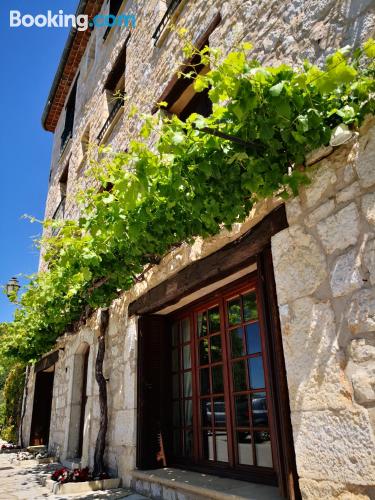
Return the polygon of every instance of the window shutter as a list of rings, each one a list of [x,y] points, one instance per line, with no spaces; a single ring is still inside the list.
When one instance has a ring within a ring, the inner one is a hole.
[[[167,437],[166,432],[167,427],[165,419],[169,396],[167,377],[168,372],[167,335],[166,320],[162,315],[141,316],[139,320],[138,355],[138,415],[137,438],[137,468],[142,469],[150,469],[166,466],[166,455],[165,450]]]

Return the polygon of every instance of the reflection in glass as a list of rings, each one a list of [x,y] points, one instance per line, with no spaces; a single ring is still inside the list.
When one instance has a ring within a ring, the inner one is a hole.
[[[228,319],[229,325],[233,325],[237,324],[241,322],[241,302],[240,298],[238,298],[228,302]]]
[[[225,427],[226,425],[226,420],[225,403],[224,398],[216,398],[213,400],[214,408],[214,418],[215,426],[218,427]]]
[[[236,426],[240,427],[250,427],[249,410],[248,401],[248,397],[249,396],[245,395],[243,396],[236,396],[235,399]]]
[[[191,368],[191,358],[190,349],[190,345],[187,345],[183,347],[184,368],[185,370]]]
[[[192,376],[191,371],[184,373],[184,396],[187,397],[191,397],[192,395]]]
[[[226,462],[228,462],[228,442],[227,433],[222,431],[217,431],[216,434],[216,449],[217,461]]]
[[[264,388],[265,386],[263,366],[262,356],[258,356],[256,357],[248,359],[249,367],[250,379],[251,389],[257,389]]]
[[[237,362],[233,363],[233,382],[234,390],[235,392],[240,391],[247,390],[247,378],[246,361],[242,360]]]
[[[172,346],[176,346],[179,342],[178,341],[179,334],[178,336],[179,330],[179,326],[178,322],[174,323],[173,322],[172,329]]]
[[[209,368],[205,368],[200,370],[200,386],[201,392],[200,390],[201,395],[206,395],[210,393],[209,373]]]
[[[255,450],[256,448],[257,465],[264,467],[271,467],[273,466],[271,446],[270,436],[269,432],[263,431],[265,432],[255,432],[254,434]]]
[[[202,426],[210,426],[212,425],[211,420],[212,415],[211,408],[211,400],[209,399],[202,399],[201,402],[201,412]]]
[[[176,374],[172,376],[172,395],[174,399],[178,398],[179,396],[179,376],[180,375]]]
[[[190,340],[190,323],[189,318],[184,318],[181,323],[182,335],[182,339],[183,343],[189,342]]]
[[[174,401],[172,407],[172,417],[173,425],[177,427],[178,426],[180,425],[180,405],[179,401]]]
[[[205,459],[214,461],[214,457],[213,438],[214,438],[213,434],[211,430],[203,430],[203,440],[202,438],[203,444],[203,454]]]
[[[251,399],[252,410],[253,422],[254,427],[268,427],[268,416],[266,396],[266,392],[260,392],[258,393],[252,394]]]
[[[239,460],[239,464],[246,465],[253,465],[253,456],[251,436],[251,432],[237,432],[238,452]]]
[[[207,334],[207,321],[206,312],[200,312],[202,313],[198,313],[197,320],[198,333],[198,337],[206,336]]]
[[[213,336],[210,339],[211,360],[212,364],[214,362],[221,361],[222,357],[221,346],[221,334]]]
[[[192,454],[193,435],[191,430],[187,430],[186,432],[185,430],[185,456],[191,456]]]
[[[255,291],[243,296],[243,307],[244,321],[248,321],[254,319],[258,317],[256,301],[256,295]]]
[[[255,322],[250,324],[246,326],[246,334],[247,350],[248,354],[252,354],[256,353],[261,352],[262,348],[261,347],[261,342],[259,326],[259,322]]]
[[[192,425],[192,400],[185,400],[185,426],[189,426]]]
[[[242,327],[239,327],[234,329],[230,331],[231,341],[231,350],[232,358],[240,357],[241,356],[245,355],[244,349],[243,336],[243,331]]]
[[[219,366],[213,366],[212,369],[212,392],[215,393],[221,393],[224,391],[223,384],[223,369],[222,365],[217,365]]]
[[[173,349],[172,352],[172,371],[178,371],[178,349]]]
[[[202,339],[199,343],[199,357],[200,365],[205,365],[209,363],[208,352],[208,339],[206,338],[204,339]]]
[[[219,307],[214,307],[216,308],[211,309],[208,311],[209,329],[210,333],[212,333],[220,331],[220,316]]]

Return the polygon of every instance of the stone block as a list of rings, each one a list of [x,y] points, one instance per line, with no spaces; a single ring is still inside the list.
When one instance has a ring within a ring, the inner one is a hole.
[[[334,312],[329,302],[316,302],[310,297],[299,299],[290,305],[280,307],[280,316],[290,403],[292,411],[325,409],[330,408],[344,408],[351,404],[351,387],[341,367],[339,346],[337,342]]]
[[[357,242],[360,233],[359,226],[359,214],[355,204],[351,203],[333,215],[322,221],[317,225],[317,230],[322,243],[326,251],[330,254],[337,250],[343,250],[349,246],[353,245]]]
[[[316,223],[332,214],[335,209],[335,204],[333,199],[331,199],[319,206],[308,215],[305,219],[305,224],[309,227],[313,227]]]
[[[358,334],[362,332],[370,332],[375,331],[375,288],[363,289],[356,292],[348,303],[347,320],[349,329],[352,334]]]
[[[333,151],[333,147],[331,146],[322,146],[312,151],[306,155],[306,161],[305,159],[306,166],[309,166],[314,164],[331,154]]]
[[[308,187],[301,191],[305,200],[306,207],[311,208],[318,204],[318,202],[322,200],[324,196],[330,189],[333,186],[337,179],[336,173],[328,163],[322,162],[317,170],[313,174],[311,183]]]
[[[272,239],[272,250],[278,299],[279,304],[284,304],[298,298],[312,294],[324,281],[327,277],[327,273],[325,257],[314,238],[303,230],[301,226],[293,226],[275,235]]]
[[[360,257],[355,249],[353,249],[336,259],[331,276],[330,282],[332,291],[334,297],[342,296],[360,288],[363,284],[363,278],[360,269]]]
[[[371,186],[375,183],[375,167],[374,169],[375,161],[375,127],[369,130],[367,134],[360,139],[360,145],[357,162],[356,163],[356,168],[360,183],[362,187],[367,188]]]
[[[337,203],[344,203],[349,201],[354,200],[360,196],[361,191],[360,186],[358,182],[354,182],[354,183],[348,186],[337,193],[336,198]]]
[[[314,412],[313,411],[292,413],[292,422],[296,454],[298,475],[308,479],[323,480],[355,485],[375,485],[375,443],[367,411],[365,409],[358,408],[338,411],[331,411],[327,410]]]
[[[366,493],[364,487],[360,486],[348,485],[344,483],[340,483],[335,481],[317,481],[313,479],[307,479],[302,477],[299,480],[300,489],[304,500],[326,500],[330,499],[347,500],[370,500],[370,497]]]
[[[375,402],[375,366],[370,367],[362,367],[358,369],[354,372],[352,376],[352,380],[354,391],[355,398],[358,403],[363,404],[369,404]]]
[[[371,284],[375,286],[375,239],[374,239],[367,241],[367,242],[365,246],[363,257],[363,263],[369,274],[369,279]]]
[[[357,363],[363,363],[371,360],[375,360],[375,338],[372,344],[371,341],[367,339],[355,339],[351,341],[350,351],[350,355],[353,361]]]
[[[287,202],[285,206],[286,210],[287,218],[289,225],[297,224],[300,218],[303,214],[300,202],[298,198],[293,198]]]
[[[362,201],[361,205],[362,211],[367,220],[370,224],[375,224],[375,193],[368,193],[370,194],[366,194],[362,197]]]

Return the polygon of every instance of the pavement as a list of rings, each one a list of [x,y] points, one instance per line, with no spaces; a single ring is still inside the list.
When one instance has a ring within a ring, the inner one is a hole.
[[[86,500],[96,499],[117,500],[125,499],[128,500],[148,500],[144,496],[137,494],[130,490],[121,488],[113,490],[98,491],[86,494],[64,495],[56,495],[52,493],[43,485],[46,478],[49,478],[51,474],[61,464],[51,464],[35,465],[34,461],[28,465],[26,460],[20,464],[15,462],[17,452],[12,453],[0,453],[0,500],[43,500],[47,498],[58,500],[71,500],[75,499]]]

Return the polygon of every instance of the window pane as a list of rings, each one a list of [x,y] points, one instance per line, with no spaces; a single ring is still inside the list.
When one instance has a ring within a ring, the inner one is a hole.
[[[179,396],[179,376],[180,375],[176,374],[172,376],[172,395],[174,399],[178,398]]]
[[[210,430],[203,430],[203,440],[202,438],[203,444],[203,455],[205,459],[213,461],[214,459],[214,454],[213,441],[214,437],[212,431]]]
[[[201,395],[206,395],[210,393],[209,373],[209,368],[205,368],[200,370],[200,383]]]
[[[191,360],[190,345],[186,345],[183,349],[184,365],[184,369],[190,369],[191,367]]]
[[[180,426],[180,405],[179,401],[175,401],[177,402],[173,402],[172,409],[173,416],[172,421],[173,421],[173,425],[177,427]]]
[[[259,324],[260,323],[256,322],[246,326],[246,334],[247,350],[248,354],[252,354],[257,353],[262,351],[261,344],[260,332],[259,328]]]
[[[221,334],[213,336],[210,339],[211,360],[212,364],[214,362],[221,361],[222,357],[221,344]]]
[[[227,433],[222,431],[217,431],[216,434],[216,447],[217,461],[226,462],[228,462],[228,442]]]
[[[254,435],[255,447],[256,451],[257,463],[258,466],[269,467],[273,466],[271,446],[270,436],[269,432],[255,432]]]
[[[238,396],[235,397],[235,401],[236,424],[239,427],[249,427],[250,425],[249,412],[248,400],[248,396]]]
[[[211,400],[209,399],[204,399],[202,400],[201,401],[201,410],[202,426],[210,426],[212,425],[211,416],[212,418],[211,404]]]
[[[191,371],[184,373],[184,396],[187,397],[191,397],[192,395],[192,376]]]
[[[214,422],[216,427],[225,427],[226,425],[226,418],[225,403],[224,398],[216,398],[213,400],[214,408]]]
[[[209,325],[209,329],[210,333],[212,333],[220,331],[220,314],[219,309],[220,308],[216,307],[214,308],[209,310],[208,313]]]
[[[221,393],[224,391],[223,384],[223,369],[222,365],[220,365],[212,367],[212,392],[215,393]]]
[[[262,356],[251,358],[248,359],[250,376],[250,384],[252,389],[257,389],[264,388],[265,386],[263,366]]]
[[[179,364],[178,361],[178,353],[179,353],[178,349],[173,349],[172,352],[172,371],[176,372],[177,371],[178,371]]]
[[[182,339],[183,343],[189,342],[190,340],[190,323],[189,318],[184,318],[181,323],[182,335]]]
[[[230,331],[231,343],[231,352],[232,358],[235,358],[240,357],[246,354],[244,351],[243,333],[243,329],[241,326],[240,328],[236,328]]]
[[[206,312],[202,312],[204,313],[198,313],[197,319],[198,335],[199,337],[206,336],[207,334],[207,317]]]
[[[229,325],[233,325],[237,324],[241,322],[241,303],[240,298],[238,298],[228,302],[228,319]]]
[[[267,404],[266,395],[266,392],[256,393],[251,396],[252,409],[253,423],[254,427],[258,426],[259,427],[268,427],[268,417]]]
[[[185,426],[189,426],[192,425],[192,400],[185,400]]]
[[[254,319],[258,317],[256,301],[256,295],[255,291],[243,296],[243,307],[244,321],[248,321]]]
[[[208,352],[208,339],[206,338],[204,339],[202,339],[199,343],[199,357],[200,365],[205,365],[209,363]]]
[[[246,361],[242,360],[233,364],[233,381],[234,391],[241,391],[246,390],[248,389],[247,378],[247,374]]]
[[[190,456],[192,455],[192,451],[193,437],[192,431],[188,430],[186,431],[185,432],[185,456]]]
[[[238,453],[239,459],[239,464],[246,465],[253,465],[253,460],[252,441],[250,432],[237,432]]]
[[[176,346],[178,343],[179,331],[178,326],[179,326],[178,322],[177,322],[172,325],[172,346]]]
[[[180,430],[174,430],[173,433],[173,450],[175,455],[180,455],[181,453],[180,431]]]

